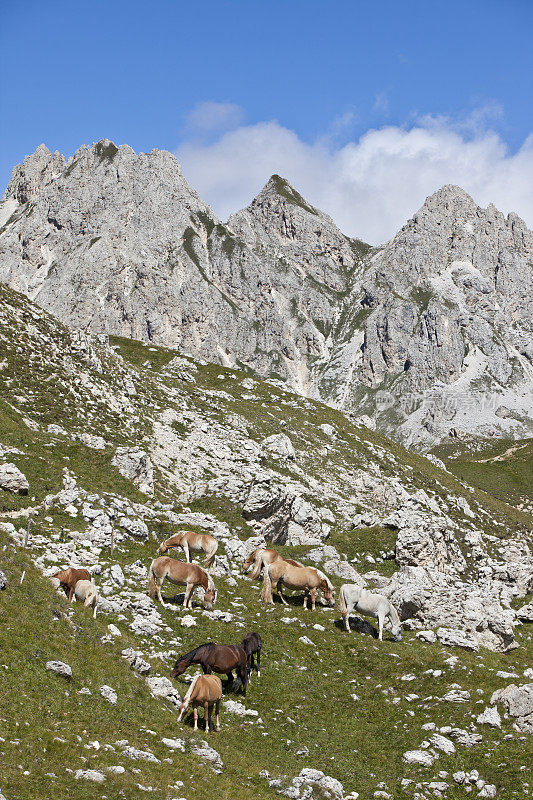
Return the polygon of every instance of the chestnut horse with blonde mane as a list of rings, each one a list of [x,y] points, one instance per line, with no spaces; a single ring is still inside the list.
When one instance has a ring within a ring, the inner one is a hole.
[[[76,583],[81,580],[85,580],[92,581],[92,576],[86,569],[69,567],[67,569],[59,571],[48,577],[53,581],[55,580],[59,582],[57,588],[61,587],[67,595],[69,602],[72,602],[75,590]]]
[[[180,709],[178,720],[180,722],[191,704],[193,705],[194,723],[194,730],[198,729],[198,707],[203,705],[204,711],[205,732],[208,733],[211,715],[215,706],[215,727],[216,731],[220,731],[219,713],[222,696],[222,682],[218,676],[206,674],[207,675],[197,675],[193,680],[186,694]]]
[[[172,547],[181,547],[185,555],[185,561],[191,562],[190,551],[204,551],[207,556],[206,566],[209,571],[214,562],[216,552],[218,548],[218,541],[212,536],[208,534],[202,534],[189,531],[181,531],[162,542],[158,549],[158,554],[164,554]]]
[[[246,574],[249,570],[251,579],[260,579],[261,571],[278,560],[282,560],[294,566],[303,567],[304,565],[299,562],[289,558],[284,558],[275,550],[271,548],[257,548],[247,557],[243,563],[243,570]],[[264,584],[259,598],[265,601]],[[284,600],[280,589],[277,590],[281,600]]]
[[[163,555],[153,560],[149,570],[149,583],[148,594],[153,600],[156,596],[162,605],[166,607],[161,595],[161,586],[165,578],[174,584],[186,586],[183,606],[187,608],[192,606],[192,595],[197,585],[204,588],[203,604],[207,610],[211,610],[216,600],[216,589],[212,578],[205,569],[194,563],[186,563]]]
[[[276,588],[284,604],[288,605],[280,590],[281,585],[291,589],[304,589],[305,593],[303,605],[307,611],[309,596],[311,600],[311,608],[315,611],[316,590],[321,590],[327,603],[331,606],[335,606],[335,590],[329,579],[321,570],[313,567],[307,567],[295,566],[280,558],[270,565],[266,566],[264,572],[264,600],[268,603],[273,603],[273,589]]]

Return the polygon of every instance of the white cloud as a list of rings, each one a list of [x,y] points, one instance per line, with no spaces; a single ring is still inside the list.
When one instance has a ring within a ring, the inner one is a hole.
[[[237,127],[208,143],[189,140],[182,143],[176,154],[190,183],[223,219],[249,203],[274,172],[282,175],[311,203],[330,214],[344,232],[375,244],[389,239],[422,204],[427,196],[446,183],[460,184],[481,206],[492,202],[503,212],[515,211],[533,226],[533,133],[524,143],[518,152],[511,154],[498,134],[480,124],[485,114],[478,112],[465,120],[454,122],[446,118],[424,117],[408,128],[390,126],[368,131],[358,140],[337,147],[327,135],[311,143],[304,142],[292,131],[273,121]]]
[[[198,103],[188,114],[186,122],[187,131],[192,134],[218,133],[236,128],[244,120],[244,113],[242,108],[236,104],[207,101]]]

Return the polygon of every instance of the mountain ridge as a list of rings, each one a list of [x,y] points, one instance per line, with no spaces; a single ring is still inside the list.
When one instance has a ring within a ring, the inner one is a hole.
[[[251,202],[223,223],[187,182],[175,157],[164,150],[138,155],[128,146],[104,140],[90,147],[82,145],[68,161],[42,146],[15,168],[0,207],[0,279],[75,327],[136,338],[177,348],[207,360],[244,367],[265,378],[284,381],[291,389],[348,411],[372,417],[380,430],[420,449],[427,449],[454,430],[521,437],[533,432],[533,411],[526,395],[533,385],[531,341],[533,236],[517,215],[504,216],[492,205],[482,210],[462,188],[448,184],[433,194],[393,238],[376,248],[344,235],[330,217],[308,203],[286,180],[274,174]],[[471,411],[465,414],[465,396]]]

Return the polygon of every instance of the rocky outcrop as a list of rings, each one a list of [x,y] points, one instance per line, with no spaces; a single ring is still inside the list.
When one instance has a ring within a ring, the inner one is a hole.
[[[492,704],[499,703],[503,705],[511,716],[516,718],[515,727],[519,730],[529,733],[533,733],[533,683],[529,683],[518,687],[514,683],[493,693],[491,700]]]
[[[12,463],[8,463],[4,464],[0,464],[0,489],[16,494],[24,495],[28,494],[29,486],[29,482],[23,473]]]
[[[150,495],[154,494],[153,475],[153,466],[149,455],[139,447],[127,448],[129,447],[119,447],[116,451],[115,455],[112,461],[122,475],[135,483],[141,492]]]
[[[388,584],[380,590],[387,595],[398,611],[402,620],[414,620],[414,626],[437,628],[437,636],[443,643],[475,650],[482,646],[498,651],[505,652],[517,646],[514,637],[515,614],[512,610],[503,608],[500,599],[501,587],[496,583],[469,583],[458,580],[453,574],[445,574],[434,568],[404,566],[396,573]]]

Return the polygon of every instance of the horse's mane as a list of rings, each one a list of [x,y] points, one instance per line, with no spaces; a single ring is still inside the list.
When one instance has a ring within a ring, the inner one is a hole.
[[[334,588],[329,578],[322,571],[317,568],[315,568],[318,575],[321,579],[325,581],[328,588],[332,590]]]
[[[203,648],[215,646],[215,642],[209,642],[202,644],[182,656],[181,656],[179,660],[183,660],[193,658],[197,655],[198,651]]]
[[[400,625],[401,625],[401,622],[398,614],[397,611],[393,605],[389,600],[390,614],[393,619],[395,624]]]

